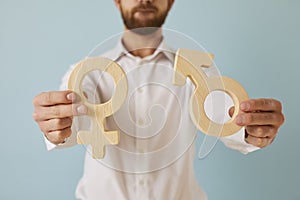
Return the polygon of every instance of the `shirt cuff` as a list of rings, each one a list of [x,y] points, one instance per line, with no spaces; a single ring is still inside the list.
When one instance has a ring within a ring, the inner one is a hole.
[[[251,144],[248,144],[245,140],[245,130],[244,126],[241,130],[234,134],[229,136],[227,136],[220,138],[220,139],[225,145],[226,146],[232,149],[234,149],[239,151],[244,154],[248,154],[249,153],[260,149],[260,148],[255,146]]]
[[[70,137],[66,138],[64,142],[59,144],[55,144],[51,142],[44,136],[45,144],[46,142],[46,147],[48,151],[55,149],[61,149],[69,147],[71,147],[77,144],[77,138],[76,134],[72,134]]]
[[[57,145],[51,142],[44,136],[44,138],[46,145],[48,151],[52,150],[58,147],[59,146],[63,145],[65,142],[63,143],[57,144]]]

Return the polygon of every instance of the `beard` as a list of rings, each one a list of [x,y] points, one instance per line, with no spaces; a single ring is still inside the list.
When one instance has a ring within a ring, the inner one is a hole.
[[[120,8],[123,21],[124,24],[127,29],[136,33],[140,35],[148,35],[153,33],[164,24],[166,18],[168,14],[168,10],[166,10],[162,12],[157,14],[158,10],[155,6],[151,5],[140,5],[136,7],[129,11],[125,11],[122,7]],[[150,9],[154,10],[156,14],[154,18],[146,20],[141,20],[134,17],[134,14],[140,9]]]

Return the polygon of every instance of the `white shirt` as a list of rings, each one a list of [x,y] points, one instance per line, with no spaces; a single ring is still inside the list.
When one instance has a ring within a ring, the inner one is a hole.
[[[107,146],[105,159],[93,159],[91,155],[91,148],[87,147],[83,177],[81,179],[76,190],[76,199],[89,200],[107,199],[112,200],[174,200],[185,199],[192,200],[207,199],[206,195],[195,178],[193,161],[195,157],[195,139],[197,130],[192,121],[189,112],[189,101],[194,88],[189,80],[185,86],[176,86],[172,84],[174,53],[163,41],[153,54],[142,59],[127,52],[120,41],[116,48],[102,55],[113,60],[119,64],[126,73],[128,81],[128,93],[126,101],[117,113],[107,119],[106,130],[120,130],[120,144]],[[109,100],[113,92],[114,84],[110,78],[97,70],[87,76],[83,83],[84,90],[92,101],[100,103]],[[77,130],[89,129],[89,117],[76,117],[73,122],[71,137],[67,138],[65,144],[55,145],[46,140],[48,149],[63,148],[76,145]],[[244,128],[237,133],[221,139],[226,146],[240,151],[244,154],[259,149],[244,142]],[[218,75],[215,67],[204,69],[207,76]],[[217,121],[221,121],[225,118],[218,112],[212,112],[211,117]],[[73,65],[63,79],[61,89],[67,89],[67,81]],[[226,104],[231,101],[215,94],[210,98],[217,99]],[[206,103],[207,112],[212,111],[211,105]]]

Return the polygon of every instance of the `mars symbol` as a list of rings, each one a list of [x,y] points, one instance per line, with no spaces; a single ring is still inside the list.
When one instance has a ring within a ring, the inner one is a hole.
[[[239,83],[232,79],[227,77],[221,76],[214,77],[208,78],[201,68],[204,67],[210,67],[213,63],[213,54],[198,51],[185,49],[179,49],[176,54],[175,62],[174,66],[175,72],[173,78],[173,83],[177,85],[185,85],[186,78],[190,78],[195,86],[194,94],[192,96],[190,102],[190,114],[193,121],[199,130],[206,134],[213,136],[219,137],[231,135],[235,133],[243,127],[236,125],[234,120],[240,111],[239,106],[240,102],[247,100],[248,96],[245,90]],[[232,99],[234,103],[235,109],[234,113],[232,117],[229,121],[224,124],[219,124],[214,122],[209,119],[205,112],[204,107],[204,102],[209,93],[215,91],[222,91],[227,93]]]

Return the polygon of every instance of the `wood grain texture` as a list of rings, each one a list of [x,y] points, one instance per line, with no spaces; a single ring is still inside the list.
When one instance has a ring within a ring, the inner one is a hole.
[[[193,121],[197,128],[204,133],[209,135],[218,137],[227,136],[235,133],[243,127],[236,125],[234,119],[240,112],[239,106],[241,102],[248,99],[248,96],[244,88],[236,81],[230,78],[221,76],[217,77],[208,78],[201,68],[206,67],[210,67],[213,63],[213,54],[193,50],[183,49],[178,49],[175,60],[174,67],[175,70],[173,78],[173,83],[176,85],[184,85],[187,77],[191,80],[195,86],[195,89],[190,101],[190,114]],[[232,99],[234,103],[235,109],[233,116],[230,120],[223,124],[219,124],[212,121],[209,118],[205,113],[204,104],[206,98],[212,91],[223,91],[227,93]]]
[[[128,86],[126,76],[124,72],[120,66],[116,63],[109,59],[101,57],[94,57],[92,58],[87,58],[78,63],[73,70],[70,75],[68,84],[68,88],[73,91],[77,93],[82,98],[82,103],[88,107],[88,115],[91,120],[91,130],[79,130],[77,137],[77,142],[80,144],[86,144],[92,146],[92,153],[94,159],[103,158],[105,155],[105,145],[114,145],[118,144],[119,140],[119,131],[111,131],[105,130],[105,121],[106,117],[110,116],[118,110],[126,99]],[[95,70],[101,70],[110,74],[113,80],[115,85],[115,89],[113,94],[110,100],[102,104],[96,104],[90,103],[84,94],[81,85],[84,78],[88,73]]]

